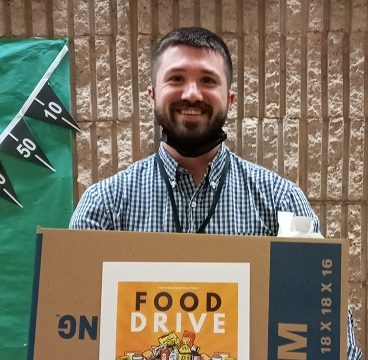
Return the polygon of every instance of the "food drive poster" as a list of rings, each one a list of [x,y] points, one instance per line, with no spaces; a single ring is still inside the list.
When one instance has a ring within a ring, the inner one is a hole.
[[[116,355],[123,355],[128,351],[136,349],[140,352],[165,343],[167,341],[174,342],[178,350],[180,350],[184,332],[192,337],[189,346],[195,345],[200,347],[201,351],[210,354],[221,351],[236,355],[237,351],[238,331],[237,325],[238,295],[236,283],[192,283],[188,285],[184,283],[161,283],[137,282],[127,283],[121,282],[118,287],[117,332]],[[161,336],[170,333],[169,337]]]
[[[147,359],[160,358],[162,352],[166,352],[168,360],[170,353],[176,353],[176,358],[186,359],[195,354],[207,360],[216,355],[226,355],[230,358],[249,359],[249,301],[250,297],[249,276],[249,264],[217,263],[104,263],[103,272],[100,341],[100,359],[113,359],[135,354]]]

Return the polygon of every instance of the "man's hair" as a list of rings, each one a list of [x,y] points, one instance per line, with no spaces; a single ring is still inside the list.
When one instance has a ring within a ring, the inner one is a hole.
[[[151,58],[151,78],[153,86],[155,85],[157,71],[161,55],[170,47],[182,45],[198,48],[203,48],[211,50],[220,54],[223,58],[228,88],[230,88],[232,82],[233,70],[231,57],[227,46],[223,40],[216,34],[204,28],[198,27],[182,27],[174,30],[165,35],[159,42],[154,49]]]

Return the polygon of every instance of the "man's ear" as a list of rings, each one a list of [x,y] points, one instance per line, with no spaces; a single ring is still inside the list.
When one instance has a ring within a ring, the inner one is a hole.
[[[234,103],[236,99],[236,95],[234,91],[229,90],[228,95],[228,107],[231,107]]]
[[[150,100],[153,101],[155,100],[155,96],[154,87],[151,85],[147,87],[147,93]]]

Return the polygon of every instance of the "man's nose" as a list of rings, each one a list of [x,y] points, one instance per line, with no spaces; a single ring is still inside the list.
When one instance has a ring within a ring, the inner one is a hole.
[[[186,100],[192,102],[202,101],[203,99],[203,97],[200,89],[195,81],[190,81],[186,83],[184,88],[183,90],[182,97],[181,95],[182,100]]]

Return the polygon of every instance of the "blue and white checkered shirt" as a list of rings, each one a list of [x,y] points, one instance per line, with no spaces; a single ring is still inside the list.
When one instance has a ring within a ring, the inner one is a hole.
[[[154,232],[175,232],[176,228],[171,204],[165,183],[161,175],[154,155],[130,165],[128,169],[90,187],[83,195],[70,222],[70,229],[94,229]],[[316,233],[320,230],[319,221],[303,193],[296,185],[273,172],[244,160],[230,152],[230,167],[215,211],[204,232],[210,234],[221,234],[275,236],[278,232],[277,211],[289,211],[312,218]],[[161,144],[159,152],[171,185],[178,210],[179,219],[184,232],[196,232],[208,214],[225,162],[228,150],[223,144],[211,163],[201,183],[196,186],[190,173],[181,167],[167,152]],[[355,343],[350,310],[349,312],[348,342],[349,340],[348,360],[361,359],[361,354]]]

